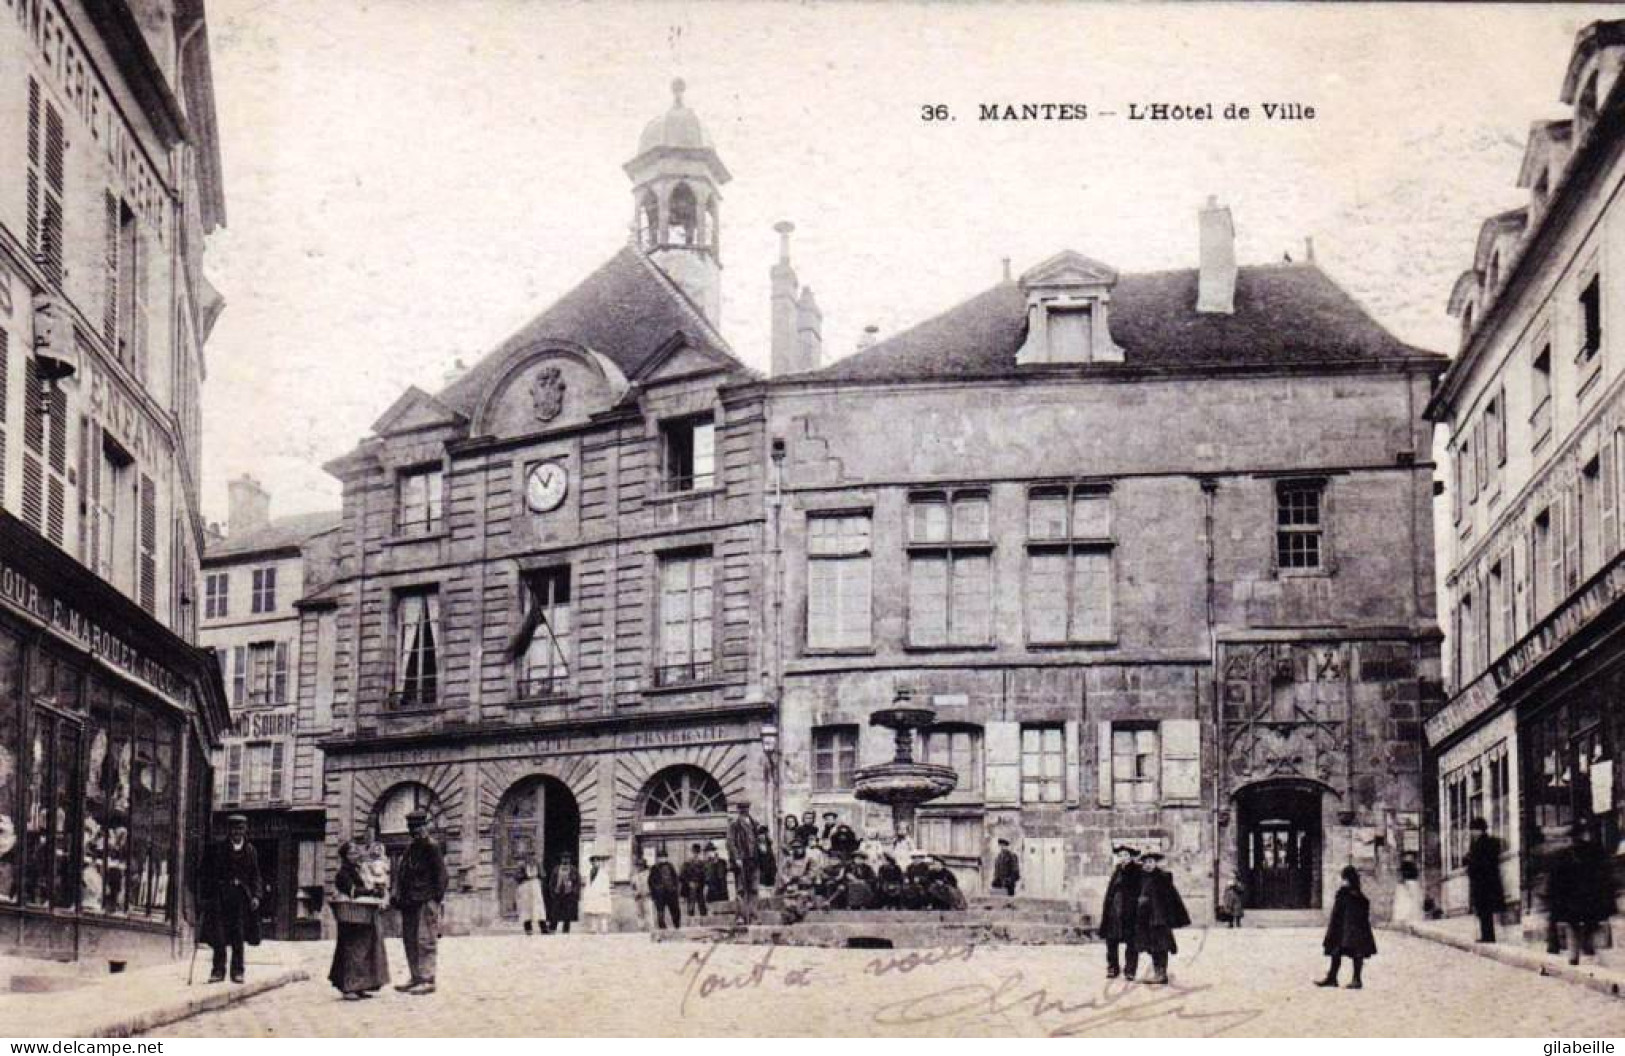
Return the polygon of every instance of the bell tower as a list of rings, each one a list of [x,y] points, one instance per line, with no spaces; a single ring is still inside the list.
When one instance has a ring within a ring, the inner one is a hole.
[[[720,240],[720,187],[731,178],[694,112],[684,104],[685,82],[678,78],[672,82],[673,103],[667,111],[647,124],[641,135],[636,156],[623,167],[632,183],[634,210],[633,233],[639,248],[677,284],[713,325],[720,325],[721,277]]]

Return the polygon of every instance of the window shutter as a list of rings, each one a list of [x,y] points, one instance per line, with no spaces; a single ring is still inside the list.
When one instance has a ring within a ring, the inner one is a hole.
[[[247,668],[247,651],[245,646],[238,645],[232,648],[232,703],[241,704],[245,702],[246,694]]]
[[[1462,448],[1458,446],[1452,453],[1452,463],[1454,470],[1454,478],[1451,482],[1453,523],[1459,524],[1462,519],[1464,506],[1464,494],[1466,489],[1465,464]]]
[[[152,479],[143,474],[140,478],[140,509],[139,540],[140,558],[139,581],[139,603],[149,612],[155,611],[156,601],[156,497]]]
[[[1496,419],[1495,454],[1495,459],[1497,467],[1505,465],[1507,458],[1507,420],[1509,416],[1504,384],[1498,391],[1497,404],[1498,411]]]
[[[986,800],[988,804],[1014,805],[1020,801],[1021,741],[1020,724],[1011,722],[989,722],[984,728],[984,743],[986,762]]]
[[[228,747],[227,777],[225,784],[226,799],[227,803],[235,803],[241,800],[242,788],[243,748],[242,744],[233,744]]]
[[[274,702],[281,704],[289,702],[288,691],[289,657],[288,643],[284,641],[275,642],[273,697]]]
[[[1581,540],[1583,532],[1581,500],[1581,484],[1578,477],[1570,486],[1561,505],[1565,508],[1564,542],[1566,575],[1562,581],[1564,595],[1575,590],[1581,577]]]
[[[1069,719],[1064,726],[1065,778],[1065,794],[1068,805],[1073,806],[1079,805],[1081,797],[1081,722]]]
[[[1608,562],[1617,550],[1617,524],[1615,466],[1616,453],[1612,444],[1602,443],[1599,452],[1599,496],[1600,522],[1598,528],[1598,553],[1593,564],[1598,569]]]
[[[26,231],[29,254],[39,253],[39,219],[41,187],[38,173],[41,145],[40,139],[41,111],[40,89],[37,81],[30,77],[28,83],[27,152],[29,167],[27,175]]]
[[[104,195],[104,288],[103,325],[104,337],[117,354],[118,329],[120,206],[118,198],[109,190]]]
[[[274,800],[283,800],[286,740],[277,740],[272,743],[270,751],[270,780],[269,799]]]
[[[1201,789],[1200,746],[1200,724],[1198,719],[1164,720],[1160,725],[1162,745],[1162,789],[1164,803],[1200,803]]]
[[[1107,721],[1097,722],[1097,798],[1099,805],[1110,806],[1113,802],[1112,724]]]

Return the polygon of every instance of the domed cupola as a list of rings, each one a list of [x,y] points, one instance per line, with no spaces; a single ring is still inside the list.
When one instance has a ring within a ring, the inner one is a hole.
[[[720,322],[720,187],[731,178],[694,111],[684,104],[685,83],[680,78],[672,82],[672,107],[646,125],[640,137],[637,155],[623,167],[633,184],[635,238],[639,247],[670,277],[715,326]]]

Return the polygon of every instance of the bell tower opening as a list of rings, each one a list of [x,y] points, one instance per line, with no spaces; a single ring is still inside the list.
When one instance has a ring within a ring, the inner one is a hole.
[[[644,127],[636,155],[624,168],[633,185],[634,231],[637,245],[683,292],[714,326],[719,324],[721,295],[720,222],[720,187],[731,178],[694,111],[684,104],[685,83],[679,78],[672,83],[672,107]]]

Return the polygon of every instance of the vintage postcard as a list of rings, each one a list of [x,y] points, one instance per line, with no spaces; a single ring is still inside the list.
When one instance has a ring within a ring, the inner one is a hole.
[[[1602,1052],[1624,1024],[1625,788],[1625,16],[1610,5],[579,3],[545,0],[0,0],[0,1035],[144,1039],[612,1036],[1541,1037],[1551,1052]]]

